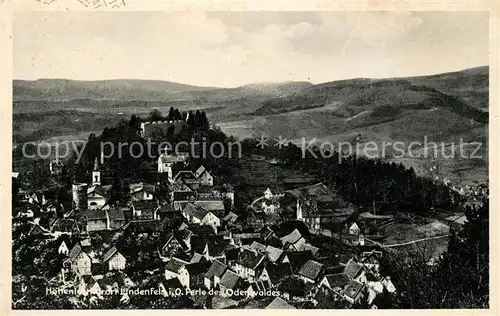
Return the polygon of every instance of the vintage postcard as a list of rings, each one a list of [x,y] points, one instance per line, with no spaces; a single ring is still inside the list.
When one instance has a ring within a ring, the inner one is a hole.
[[[492,309],[493,255],[490,240],[489,122],[498,98],[498,5],[430,6],[370,6],[370,2],[341,7],[321,5],[266,8],[210,4],[148,9],[120,0],[41,1],[1,4],[11,10],[2,38],[12,49],[11,60],[3,49],[2,64],[8,64],[2,74],[13,96],[2,109],[13,139],[6,139],[12,177],[2,206],[4,221],[12,235],[5,248],[13,251],[5,264],[12,267],[5,278],[11,310],[109,309],[290,309],[309,310],[342,309]]]

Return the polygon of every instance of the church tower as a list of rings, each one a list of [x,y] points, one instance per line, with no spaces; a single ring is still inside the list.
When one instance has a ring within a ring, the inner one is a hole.
[[[101,185],[101,173],[99,169],[99,167],[98,158],[96,157],[92,174],[92,185]]]

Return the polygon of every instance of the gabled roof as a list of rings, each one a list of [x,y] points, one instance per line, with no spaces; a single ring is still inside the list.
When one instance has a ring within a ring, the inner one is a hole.
[[[247,268],[254,269],[255,269],[262,263],[264,259],[264,255],[260,254],[256,251],[251,250],[243,248],[240,248],[240,252],[239,252],[237,257],[236,262],[237,263]]]
[[[105,220],[107,219],[107,215],[106,210],[98,209],[96,210],[88,210],[81,213],[81,216],[88,220]]]
[[[253,241],[250,246],[250,248],[254,249],[255,250],[262,251],[262,252],[266,251],[266,245],[260,243],[256,241]]]
[[[314,256],[318,253],[319,249],[319,248],[309,244],[300,242],[294,245],[294,248],[298,251],[310,251],[313,256]]]
[[[237,286],[241,279],[241,277],[237,274],[234,272],[230,270],[226,270],[219,283],[225,287],[229,289],[233,289]]]
[[[276,263],[282,256],[284,252],[284,250],[271,246],[267,246],[265,250],[267,252],[267,256],[269,260],[273,263]]]
[[[215,260],[212,264],[209,269],[205,275],[206,278],[211,279],[215,276],[221,278],[227,269],[228,267],[223,263],[218,260]]]
[[[231,211],[225,216],[224,215],[223,221],[230,223],[234,223],[238,218],[238,216],[234,213]]]
[[[179,171],[175,177],[175,181],[182,179],[183,180],[191,179],[195,179],[197,178],[193,172],[192,171],[188,171],[184,170],[183,171]]]
[[[87,189],[87,195],[92,194],[90,193],[95,193],[102,196],[102,197],[106,198],[107,196],[107,194],[103,187],[102,187],[98,185],[93,185]]]
[[[108,211],[108,216],[109,214],[110,219],[115,219],[113,220],[121,221],[125,220],[125,216],[123,210],[117,209],[112,209]]]
[[[302,251],[298,252],[295,252],[287,253],[287,257],[288,259],[293,272],[296,273],[312,256],[311,252],[309,251]]]
[[[200,166],[194,173],[195,177],[197,177],[197,178],[201,176],[206,170],[204,166]]]
[[[176,258],[172,258],[166,265],[165,269],[172,272],[177,273],[184,267],[188,264],[187,262]]]
[[[175,211],[172,205],[168,203],[167,203],[163,205],[162,205],[158,211],[160,213],[164,213],[175,212]]]
[[[346,296],[352,299],[355,299],[356,297],[363,288],[364,286],[363,284],[354,280],[351,280],[349,283],[348,287],[345,289],[344,294]]]
[[[208,252],[211,257],[218,257],[223,256],[226,250],[227,249],[232,246],[229,240],[217,240],[209,242],[208,243]]]
[[[66,232],[77,233],[80,231],[78,226],[76,220],[67,218],[59,218],[52,224],[51,229],[53,231],[57,231]]]
[[[204,275],[209,269],[211,265],[211,262],[207,261],[200,261],[202,262],[190,263],[184,266],[187,270],[190,276],[192,276],[202,274]]]
[[[299,275],[303,276],[312,280],[316,280],[319,276],[324,266],[320,263],[312,260],[308,260],[300,269],[298,272]]]
[[[265,268],[267,272],[272,283],[275,284],[277,283],[285,277],[291,275],[292,273],[289,265],[287,264],[280,264],[276,265],[267,265]]]
[[[189,263],[195,263],[199,262],[204,261],[204,257],[203,255],[198,253],[194,253]]]
[[[155,201],[138,201],[133,203],[134,209],[139,210],[155,209],[158,208],[158,203]]]
[[[197,206],[202,207],[210,211],[224,211],[225,209],[224,204],[222,200],[199,200],[192,202]]]
[[[344,273],[339,273],[337,274],[329,274],[324,276],[329,285],[332,289],[336,288],[340,288],[344,289],[347,284],[348,286],[350,278]]]
[[[292,306],[286,302],[286,301],[279,297],[277,297],[265,308],[268,309],[294,309],[296,308]]]
[[[190,217],[192,217],[202,220],[210,211],[202,207],[197,206],[191,203],[189,203],[184,207],[183,212],[183,213]]]
[[[358,264],[358,263],[351,259],[350,259],[346,265],[345,268],[344,273],[351,279],[353,279],[357,277],[362,268],[362,265]]]
[[[294,229],[292,232],[287,235],[280,238],[283,244],[290,243],[290,244],[294,244],[298,241],[303,237],[299,231],[298,229]]]
[[[104,262],[108,261],[111,257],[117,253],[119,253],[117,248],[114,246],[113,246],[104,254],[102,262],[104,263]]]

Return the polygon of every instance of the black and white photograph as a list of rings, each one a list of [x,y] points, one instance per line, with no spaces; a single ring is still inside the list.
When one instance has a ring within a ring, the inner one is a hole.
[[[106,8],[127,6],[126,1],[80,1],[82,11],[19,11],[12,13],[12,171],[11,210],[2,210],[11,221],[11,310],[244,309],[490,309],[489,143],[490,63],[490,11],[317,11],[222,11],[202,10],[170,11],[84,11],[100,2]]]

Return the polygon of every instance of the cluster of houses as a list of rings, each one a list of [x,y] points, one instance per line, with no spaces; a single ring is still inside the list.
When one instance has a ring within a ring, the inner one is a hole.
[[[154,285],[165,296],[197,290],[211,290],[218,299],[218,306],[246,306],[256,308],[301,308],[305,306],[328,308],[332,302],[343,301],[351,303],[367,302],[371,307],[378,307],[377,299],[396,290],[390,279],[380,274],[379,263],[383,252],[373,250],[350,255],[340,254],[334,256],[325,254],[322,248],[297,228],[284,232],[277,232],[267,225],[257,229],[250,228],[234,210],[234,190],[227,184],[215,184],[213,175],[203,165],[192,169],[188,156],[164,154],[158,158],[158,173],[164,174],[169,190],[169,197],[158,198],[157,184],[133,183],[128,186],[129,200],[125,207],[111,204],[108,193],[112,187],[102,184],[100,166],[96,159],[90,184],[77,184],[73,186],[73,208],[65,211],[62,205],[48,201],[43,194],[37,193],[27,197],[27,205],[33,205],[32,214],[25,215],[33,222],[29,234],[49,236],[58,241],[58,253],[65,257],[60,274],[62,282],[73,285],[79,295],[88,296],[98,300],[104,291],[139,288],[145,284],[144,280],[133,280],[125,271],[135,264],[115,243],[125,230],[140,228],[143,234],[151,234],[163,238],[157,254],[164,267],[154,273]],[[280,207],[279,203],[286,194],[296,199],[296,219],[303,222],[310,232],[318,231],[322,223],[330,218],[331,211],[324,211],[324,205],[332,205],[332,193],[322,183],[278,193],[265,190],[263,200],[270,202],[262,207],[265,214],[276,213]],[[177,216],[183,220],[167,232],[160,232],[162,221]],[[36,216],[40,212],[52,212],[57,215],[43,222]],[[349,235],[360,236],[360,228],[354,222],[349,229]],[[335,216],[349,216],[349,211],[341,210]],[[128,293],[123,293],[122,302],[129,300]],[[108,236],[104,242],[95,234]]]

